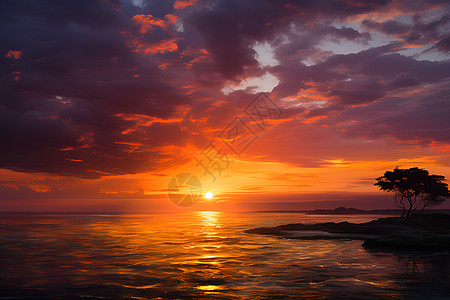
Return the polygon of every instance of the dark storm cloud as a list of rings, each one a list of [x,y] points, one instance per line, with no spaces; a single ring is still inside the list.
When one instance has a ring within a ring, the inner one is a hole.
[[[329,117],[323,124],[342,124],[337,127],[343,129],[347,138],[362,138],[370,140],[376,140],[385,137],[404,142],[421,145],[429,145],[434,142],[443,143],[450,143],[450,120],[448,116],[450,113],[450,83],[446,80],[432,87],[422,86],[414,91],[407,93],[407,97],[387,97],[377,102],[364,106],[355,107]]]
[[[433,93],[421,93],[408,99],[387,99],[381,102],[370,105],[366,107],[357,108],[350,110],[341,116],[342,120],[348,118],[359,121],[347,127],[346,128],[346,135],[353,137],[363,137],[369,139],[378,139],[382,137],[390,137],[400,141],[404,141],[422,145],[428,145],[434,142],[450,143],[450,120],[448,117],[450,113],[450,84],[446,83],[441,85],[441,90]]]
[[[396,53],[396,44],[366,50],[353,54],[335,55],[321,63],[311,66],[296,62],[288,63],[273,68],[273,72],[279,77],[281,83],[274,89],[283,96],[293,96],[301,89],[309,88],[309,82],[324,83],[317,89],[328,96],[334,97],[338,103],[347,105],[369,103],[385,96],[387,92],[399,88],[413,86],[421,83],[434,83],[450,76],[450,62],[446,61],[439,62],[421,61]]]
[[[403,56],[395,53],[387,53],[376,56],[372,55],[372,51],[364,51],[355,55],[335,56],[323,64],[324,69],[332,69],[336,67],[347,69],[352,74],[348,77],[350,80],[335,82],[329,93],[330,96],[337,96],[339,104],[348,104],[369,103],[385,96],[387,92],[400,88],[414,86],[420,83],[434,83],[450,76],[450,62],[442,62],[418,61],[410,57]],[[357,80],[352,78],[355,75],[359,75]]]
[[[185,28],[193,27],[193,30],[197,31],[206,48],[211,54],[217,67],[218,71],[226,77],[231,78],[242,73],[245,67],[253,67],[257,66],[257,62],[255,58],[255,52],[251,46],[257,41],[263,41],[272,37],[278,27],[288,25],[285,23],[297,13],[294,11],[289,11],[280,4],[269,1],[215,1],[209,5],[194,12],[186,18]]]
[[[372,20],[364,20],[362,23],[364,26],[370,29],[376,29],[384,33],[389,34],[403,34],[410,30],[410,26],[406,24],[403,24],[399,22],[391,20],[381,23],[376,22]]]
[[[197,31],[200,36],[200,41],[204,43],[206,48],[212,55],[218,71],[228,79],[243,73],[245,68],[258,66],[252,46],[256,42],[277,42],[282,36],[289,33],[292,24],[305,25],[318,19],[326,23],[353,15],[370,11],[384,5],[390,1],[367,1],[359,3],[353,3],[346,1],[277,1],[269,0],[265,1],[253,0],[243,1],[231,0],[221,0],[217,1],[204,1],[207,5],[186,16],[185,28],[192,27],[193,31]],[[362,34],[351,28],[343,28],[339,29],[332,26],[321,26],[315,33],[316,40],[325,35],[332,35],[336,38],[354,39],[359,38],[367,39],[371,36],[367,33]],[[309,32],[309,28],[302,29]]]
[[[93,28],[103,28],[120,24],[121,21],[115,9],[122,6],[115,1],[92,1],[88,0],[72,1],[42,0],[44,1],[16,0],[18,1],[3,1],[0,5],[0,16],[3,24],[12,22],[23,21],[33,22],[34,25],[38,25],[38,21],[46,22],[53,26],[62,27],[76,24]]]
[[[434,47],[443,52],[449,52],[450,50],[450,36],[447,36],[447,37],[438,42]]]
[[[412,24],[407,24],[394,20],[390,20],[383,22],[378,22],[371,20],[363,20],[362,25],[368,29],[379,31],[388,35],[393,35],[403,40],[406,45],[412,44],[413,45],[423,45],[436,43],[448,35],[448,29],[447,25],[449,24],[450,18],[449,14],[446,14],[439,18],[428,22],[424,20],[425,18],[420,14],[416,14],[412,19]],[[446,51],[445,48],[437,47],[437,49]]]

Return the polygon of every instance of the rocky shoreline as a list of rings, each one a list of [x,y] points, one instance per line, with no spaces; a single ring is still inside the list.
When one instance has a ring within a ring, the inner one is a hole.
[[[245,232],[251,234],[258,234],[278,236],[282,238],[301,239],[359,239],[364,240],[363,246],[367,248],[414,248],[437,249],[446,249],[450,250],[450,215],[442,214],[426,214],[422,215],[413,215],[408,220],[397,217],[392,217],[382,218],[365,223],[358,224],[346,222],[335,223],[331,222],[312,224],[303,224],[301,223],[282,225],[274,227],[263,227],[246,230]]]

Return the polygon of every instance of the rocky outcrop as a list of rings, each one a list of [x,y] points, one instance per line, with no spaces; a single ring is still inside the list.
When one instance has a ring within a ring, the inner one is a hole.
[[[275,227],[267,227],[250,229],[245,231],[247,233],[272,235],[285,238],[304,239],[365,239],[363,246],[367,248],[393,247],[414,248],[422,248],[445,249],[450,248],[450,215],[436,214],[431,214],[427,215],[417,215],[411,216],[408,220],[394,217],[384,218],[361,224],[356,224],[347,222],[333,223],[333,222],[313,224],[304,224],[300,223],[294,224],[282,225]]]

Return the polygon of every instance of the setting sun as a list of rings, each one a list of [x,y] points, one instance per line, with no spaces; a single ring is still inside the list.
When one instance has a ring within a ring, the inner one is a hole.
[[[209,191],[205,193],[205,198],[208,199],[212,199],[214,195],[213,194],[211,191]]]

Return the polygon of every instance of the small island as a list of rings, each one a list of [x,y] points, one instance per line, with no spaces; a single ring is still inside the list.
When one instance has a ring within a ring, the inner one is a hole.
[[[299,239],[359,239],[364,240],[362,246],[369,248],[405,248],[450,249],[450,215],[444,214],[418,214],[412,216],[408,219],[397,217],[388,217],[364,223],[358,224],[346,222],[335,223],[331,222],[314,224],[304,224],[300,223],[250,229],[245,231],[247,233],[272,235],[284,238]]]

